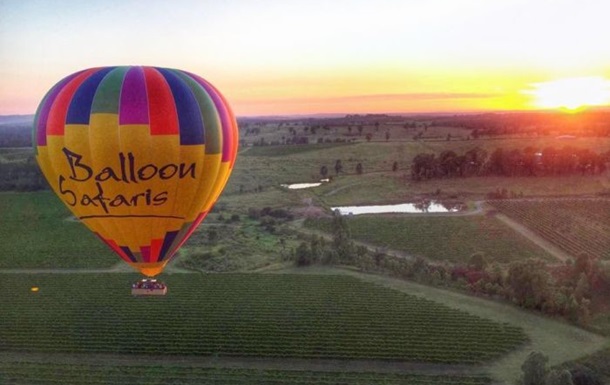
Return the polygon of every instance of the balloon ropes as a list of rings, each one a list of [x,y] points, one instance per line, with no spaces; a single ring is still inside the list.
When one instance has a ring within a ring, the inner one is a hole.
[[[53,190],[72,212],[78,218],[128,264],[150,278],[159,274],[209,212],[225,186],[233,168],[237,152],[238,130],[235,118],[227,102],[214,86],[197,75],[180,70],[152,67],[123,66],[86,69],[68,76],[55,85],[42,100],[35,117],[33,139],[38,164]]]

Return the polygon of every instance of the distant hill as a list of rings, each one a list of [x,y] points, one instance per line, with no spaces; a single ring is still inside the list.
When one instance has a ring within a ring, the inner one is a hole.
[[[0,125],[15,124],[30,124],[32,123],[34,119],[34,115],[0,115]]]
[[[0,115],[0,147],[30,147],[32,142],[32,128],[34,117],[34,115]]]

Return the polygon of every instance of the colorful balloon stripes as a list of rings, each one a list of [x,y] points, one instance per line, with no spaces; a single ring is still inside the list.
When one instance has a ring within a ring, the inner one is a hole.
[[[102,67],[80,71],[61,80],[45,96],[38,109],[34,123],[33,139],[39,165],[52,188],[73,213],[125,261],[147,276],[157,275],[205,217],[224,188],[234,164],[237,152],[238,130],[235,118],[226,100],[210,83],[198,76],[181,70],[152,67]]]

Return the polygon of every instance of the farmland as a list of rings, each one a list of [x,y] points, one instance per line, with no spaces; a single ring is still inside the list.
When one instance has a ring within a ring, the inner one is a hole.
[[[487,361],[524,343],[528,337],[519,328],[494,322],[423,299],[362,282],[350,277],[234,274],[230,275],[176,275],[166,277],[172,293],[164,298],[135,298],[127,296],[117,288],[123,287],[126,291],[136,275],[124,274],[26,276],[6,275],[2,277],[2,289],[13,294],[0,299],[0,307],[11,310],[0,313],[0,351],[81,352],[86,353],[245,356],[321,358],[360,358],[442,363],[475,363]],[[38,294],[30,292],[31,286],[40,287]]]
[[[483,385],[492,383],[488,377],[480,376],[419,375],[413,374],[363,372],[325,372],[305,371],[205,368],[170,366],[116,366],[67,364],[57,365],[22,363],[0,364],[0,380],[7,383],[24,383],[40,385],[55,384],[60,377],[62,384],[71,385],[113,384],[120,385],[182,384],[186,385],[211,384],[215,385],[244,384],[262,385],[271,384],[302,385],[308,384],[363,385],[377,384],[402,385]]]
[[[10,193],[0,193],[0,246],[3,251],[0,255],[0,268],[90,268],[109,267],[116,263],[117,259],[109,249],[87,229],[80,223],[70,220],[71,214],[53,193],[47,191],[16,194]]]
[[[386,248],[438,261],[449,261],[455,263],[467,263],[472,253],[483,252],[490,260],[502,263],[529,258],[541,258],[552,261],[552,257],[521,236],[492,217],[482,216],[467,216],[445,217],[438,216],[416,217],[389,215],[379,216],[366,215],[347,218],[352,237],[381,248]],[[307,219],[305,224],[308,228],[331,232],[331,218]]]
[[[506,215],[526,225],[543,238],[553,243],[574,257],[584,252],[601,259],[610,259],[610,200],[606,199],[548,199],[544,200],[520,200],[516,201],[504,200],[492,201],[493,206]]]
[[[510,305],[376,275],[356,273],[352,267],[311,266],[307,268],[293,268],[295,249],[315,233],[333,237],[328,217],[332,206],[413,202],[428,199],[464,202],[467,207],[484,207],[474,213],[439,215],[370,215],[346,217],[352,239],[368,244],[371,255],[377,250],[406,257],[419,256],[443,266],[464,265],[478,251],[496,266],[507,267],[513,262],[536,258],[558,264],[547,252],[497,218],[496,213],[506,215],[572,255],[581,250],[609,260],[609,201],[600,195],[609,191],[608,174],[596,175],[500,176],[482,175],[414,181],[410,176],[411,159],[419,153],[464,152],[477,146],[490,153],[497,148],[513,149],[573,146],[602,153],[610,149],[608,137],[580,137],[567,143],[552,136],[516,135],[474,138],[470,130],[448,124],[430,126],[430,119],[391,121],[377,127],[371,122],[364,124],[362,134],[341,124],[311,131],[316,121],[251,123],[244,131],[255,127],[259,132],[242,136],[242,147],[229,184],[212,213],[181,250],[169,272],[160,276],[169,286],[169,295],[161,298],[132,298],[128,287],[139,277],[130,273],[90,273],[95,268],[108,270],[120,261],[78,222],[71,221],[69,212],[50,191],[0,194],[0,289],[9,295],[0,299],[0,383],[31,384],[63,383],[68,384],[242,383],[321,384],[464,384],[513,383],[520,373],[520,366],[530,350],[543,351],[554,365],[607,348],[594,356],[595,363],[608,359],[607,339],[563,322],[558,322]],[[1,170],[21,170],[31,166],[32,149],[0,149]],[[289,190],[279,184],[318,181],[324,165],[333,180],[313,189]],[[608,333],[608,313],[593,314],[588,329]],[[487,194],[500,188],[524,196],[519,199],[487,201]],[[290,219],[251,216],[252,211],[262,213],[264,208],[289,212]],[[310,144],[280,144],[292,137],[306,136]],[[32,274],[2,270],[35,269]],[[360,175],[354,170],[360,162],[365,170]],[[335,171],[336,160],[342,161],[342,171]],[[200,274],[200,272],[234,272],[229,274]],[[393,370],[380,370],[385,365],[397,365]],[[235,364],[249,359],[249,365]]]

